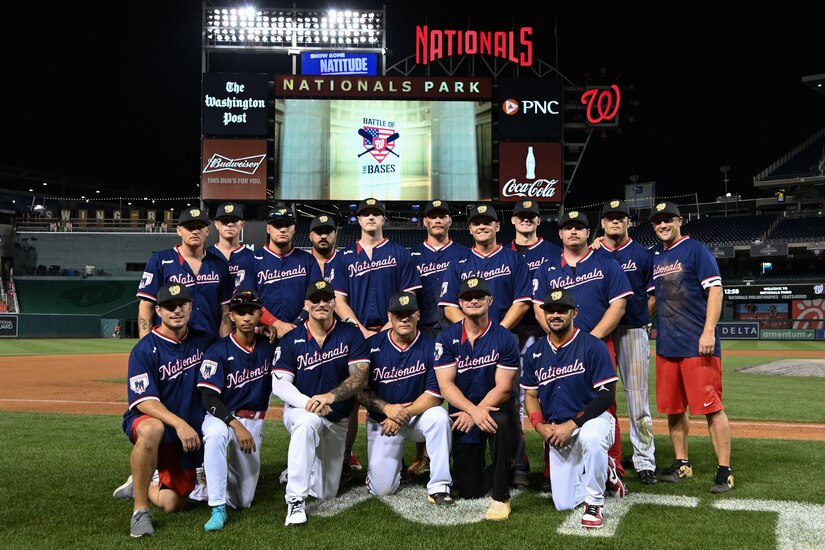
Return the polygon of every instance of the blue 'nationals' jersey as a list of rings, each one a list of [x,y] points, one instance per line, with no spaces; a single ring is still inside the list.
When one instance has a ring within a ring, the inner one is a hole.
[[[470,249],[453,241],[449,242],[439,249],[435,249],[425,241],[421,244],[414,246],[411,251],[411,256],[420,276],[422,288],[418,295],[418,300],[421,314],[419,325],[434,328],[440,327],[442,318],[441,311],[438,305],[445,273],[450,264],[454,261],[466,258]]]
[[[271,366],[274,350],[267,337],[258,334],[251,350],[237,342],[234,331],[208,348],[205,354],[199,372],[197,388],[208,388],[220,394],[220,399],[229,411],[244,410],[265,412],[268,408],[271,394]]]
[[[378,397],[389,404],[414,402],[422,393],[426,392],[438,398],[442,398],[433,367],[435,344],[435,338],[419,331],[410,345],[403,349],[393,341],[392,330],[385,330],[369,338],[367,342],[370,352],[370,364],[368,385]],[[387,417],[380,412],[369,410],[368,415],[379,423]]]
[[[572,268],[565,260],[563,254],[552,258],[536,271],[533,282],[533,302],[542,305],[547,292],[561,288],[567,288],[572,292],[578,307],[578,314],[576,318],[576,325],[589,333],[599,322],[608,308],[614,301],[627,298],[633,294],[629,281],[619,265],[609,254],[602,253],[598,254],[593,250],[589,250],[586,256],[578,261],[576,267]]]
[[[186,286],[194,304],[189,323],[189,327],[218,334],[221,322],[221,306],[229,303],[234,284],[229,272],[225,258],[219,257],[210,251],[204,253],[199,273],[196,275],[178,251],[179,244],[171,248],[159,251],[153,254],[147,263],[138,288],[137,296],[155,303],[158,290],[166,283],[178,283]],[[155,325],[160,324],[160,318],[155,314]]]
[[[562,252],[560,247],[543,239],[543,237],[539,237],[537,242],[525,248],[517,246],[514,239],[509,248],[523,255],[527,264],[531,283],[536,270],[551,258],[558,256]],[[539,324],[535,316],[532,311],[528,311],[520,321],[518,326],[525,327],[534,327],[538,330]]]
[[[344,269],[342,259],[342,254],[340,251],[336,250],[331,257],[325,260],[323,268],[323,279],[327,282],[331,284],[335,277],[336,272],[342,272]]]
[[[698,344],[705,323],[707,308],[707,288],[722,285],[721,277],[715,257],[705,244],[683,236],[667,248],[660,242],[652,248],[653,266],[653,281],[655,289],[657,318],[656,354],[666,357],[699,357]],[[721,357],[720,339],[717,327],[713,355]]]
[[[352,325],[335,320],[321,347],[309,330],[308,321],[287,333],[280,341],[275,351],[272,370],[273,376],[279,376],[279,372],[286,372],[294,375],[293,383],[302,394],[309,396],[330,392],[349,376],[349,366],[358,363],[367,363],[369,359],[369,351],[360,330]],[[332,412],[325,417],[332,421],[336,421],[349,417],[353,404],[353,398],[331,404]]]
[[[168,410],[184,420],[193,429],[200,432],[205,412],[200,393],[196,388],[198,373],[205,351],[218,339],[214,334],[190,328],[180,341],[161,334],[156,328],[135,344],[129,356],[127,395],[129,405],[125,412],[122,425],[125,433],[131,438],[132,422],[144,414],[137,408],[141,403],[151,400],[160,401]],[[197,467],[202,461],[202,453],[184,453],[181,457],[193,459],[185,467]],[[176,431],[169,426],[165,426],[164,442],[179,442]]]
[[[597,396],[598,388],[618,380],[607,346],[603,341],[576,327],[571,337],[558,347],[553,346],[549,335],[540,339],[530,346],[525,353],[520,384],[525,390],[538,390],[538,396],[545,422],[563,423],[575,417]]]
[[[251,284],[243,283],[242,288],[254,288],[258,293],[265,308],[279,320],[289,323],[293,322],[304,307],[307,285],[322,279],[323,275],[314,256],[307,252],[293,247],[290,252],[282,256],[270,248],[268,243],[254,255],[254,276]]]
[[[387,323],[387,312],[391,295],[399,291],[416,291],[421,288],[420,279],[407,249],[386,239],[373,247],[371,260],[358,241],[343,251],[342,259],[344,266],[343,273],[336,273],[331,283],[337,293],[347,298],[348,304],[362,325],[369,328],[381,328]]]
[[[484,255],[472,248],[466,258],[452,263],[445,273],[439,305],[446,306],[460,307],[457,295],[462,281],[471,277],[485,278],[489,284],[493,299],[489,312],[490,319],[500,322],[514,302],[529,302],[531,294],[530,289],[530,277],[526,262],[523,256],[510,248],[506,248],[499,244],[491,253]]]
[[[237,248],[231,251],[228,261],[222,251],[214,244],[207,249],[220,258],[226,261],[229,272],[233,279],[234,283],[234,287],[240,287],[247,279],[254,277],[254,253],[253,249],[246,246],[241,243]]]
[[[652,257],[650,251],[639,243],[631,239],[616,249],[610,249],[608,240],[604,239],[600,250],[611,253],[613,258],[620,266],[627,277],[634,294],[628,298],[625,313],[619,325],[634,327],[641,327],[647,325],[650,321],[648,306],[648,289],[652,283]]]
[[[496,369],[518,371],[520,363],[520,353],[516,336],[491,319],[487,329],[471,344],[467,337],[463,320],[446,327],[438,336],[435,346],[435,370],[452,368],[456,370],[455,384],[465,397],[473,403],[478,404],[496,384],[495,379]],[[475,427],[469,433],[455,432],[452,439],[457,443],[471,443],[479,441],[479,429]],[[450,404],[448,412],[453,413],[459,411]]]

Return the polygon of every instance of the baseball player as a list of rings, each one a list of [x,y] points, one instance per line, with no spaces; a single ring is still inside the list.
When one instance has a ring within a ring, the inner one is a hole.
[[[608,461],[608,450],[615,438],[613,417],[607,410],[615,400],[615,387],[618,379],[605,343],[591,334],[576,327],[574,323],[578,312],[573,294],[569,289],[555,289],[547,294],[542,305],[546,323],[550,328],[549,334],[532,345],[525,356],[521,383],[525,391],[525,406],[534,429],[550,446],[550,471],[554,504],[557,510],[570,510],[584,503],[584,512],[580,523],[586,528],[601,528],[603,524],[604,491],[609,475],[616,476],[615,467]]]
[[[369,362],[369,351],[362,335],[356,327],[336,320],[333,315],[335,304],[335,290],[330,283],[320,279],[307,286],[305,305],[310,315],[307,321],[287,334],[276,349],[272,370],[274,395],[284,401],[283,422],[290,435],[288,458],[286,493],[287,511],[285,526],[304,525],[307,521],[305,502],[308,495],[322,500],[335,497],[340,483],[346,433],[354,396],[366,385]]]
[[[215,226],[218,232],[218,242],[206,249],[226,260],[230,274],[233,278],[235,287],[239,287],[246,278],[253,276],[253,259],[254,253],[252,249],[247,247],[241,242],[241,238],[245,223],[242,205],[234,203],[225,203],[218,206],[215,217]]]
[[[217,531],[223,529],[227,521],[226,505],[236,509],[249,508],[255,495],[260,469],[260,459],[263,425],[271,394],[271,381],[270,370],[274,349],[265,335],[256,335],[255,331],[262,313],[261,301],[255,291],[239,288],[230,299],[230,317],[236,329],[206,350],[199,373],[198,384],[206,414],[202,425],[205,473],[208,480],[208,503],[212,508],[210,520],[203,526],[206,531]]]
[[[370,349],[370,366],[368,386],[359,395],[359,400],[369,410],[367,422],[368,466],[367,486],[371,493],[380,496],[394,493],[400,485],[405,441],[425,442],[431,456],[429,481],[427,485],[428,502],[440,506],[455,504],[450,495],[452,480],[450,473],[451,421],[446,409],[441,406],[443,400],[433,368],[435,341],[429,334],[418,331],[417,326],[420,315],[415,293],[399,292],[391,295],[388,315],[392,328],[372,336],[367,343]]]
[[[158,287],[154,294],[155,312],[161,319],[161,323],[135,345],[129,356],[127,393],[129,405],[123,416],[122,428],[134,446],[130,455],[131,474],[126,483],[114,491],[114,498],[134,498],[134,510],[131,521],[131,536],[136,538],[155,534],[149,507],[149,501],[168,513],[181,510],[188,501],[187,496],[195,487],[196,469],[203,461],[199,431],[205,413],[196,388],[198,372],[205,350],[218,339],[212,332],[199,330],[188,325],[194,302],[185,283],[168,283]],[[153,471],[157,471],[157,481],[152,481]]]
[[[705,414],[711,441],[719,464],[710,492],[725,493],[734,488],[734,479],[730,465],[731,439],[730,425],[722,401],[721,349],[717,326],[721,312],[723,297],[721,277],[715,258],[707,246],[681,234],[682,217],[677,206],[669,201],[657,203],[651,215],[652,226],[660,242],[653,247],[653,281],[655,289],[657,316],[656,372],[656,394],[658,411],[668,415],[668,426],[676,457],[672,465],[664,471],[663,481],[679,481],[694,475],[688,456],[689,419],[687,413],[688,405],[692,414]]]
[[[193,300],[190,326],[225,337],[231,330],[228,312],[228,302],[233,289],[233,284],[226,264],[226,260],[205,249],[205,240],[209,233],[209,220],[206,212],[198,208],[187,208],[180,214],[177,230],[182,242],[174,247],[156,252],[148,260],[136,294],[140,298],[138,314],[139,338],[145,337],[160,320],[155,314],[156,297],[159,288],[166,283],[179,283],[186,286]]]
[[[650,250],[629,237],[628,230],[631,224],[630,213],[625,200],[613,199],[604,204],[601,213],[601,225],[605,236],[600,242],[602,251],[608,251],[622,268],[633,290],[633,294],[628,298],[624,314],[612,336],[616,360],[627,400],[630,425],[630,437],[633,448],[633,465],[642,484],[656,484],[655,443],[648,396],[648,377],[650,350],[647,327],[650,322],[649,308],[655,299],[648,291],[652,281],[652,264]]]
[[[489,284],[485,279],[473,276],[464,280],[458,292],[459,303],[465,317],[442,331],[438,336],[435,351],[435,370],[441,393],[449,403],[449,412],[453,419],[453,462],[455,485],[463,498],[480,498],[491,490],[491,504],[485,514],[485,519],[492,521],[506,520],[511,512],[509,487],[512,476],[512,463],[515,450],[515,411],[512,404],[513,382],[519,366],[519,352],[516,337],[491,318],[489,311],[494,301]],[[488,440],[490,447],[492,477],[484,473]]]
[[[627,298],[634,293],[620,265],[610,255],[597,252],[589,248],[588,241],[590,233],[588,219],[584,213],[574,210],[569,210],[563,214],[559,221],[559,235],[562,242],[562,254],[547,262],[536,271],[533,282],[533,299],[536,318],[549,333],[541,307],[542,299],[549,291],[564,288],[570,289],[578,305],[577,326],[607,343],[608,347],[612,347],[611,336],[624,314]],[[621,465],[621,447],[619,427],[615,402],[609,409],[615,420],[615,438],[609,454],[611,461],[615,462],[616,480],[611,476],[608,480],[609,490],[622,494],[626,491],[623,481],[624,471]],[[545,475],[549,466],[546,461]]]
[[[550,258],[557,257],[561,254],[561,248],[545,240],[536,233],[541,222],[539,204],[533,200],[521,200],[516,203],[511,220],[516,232],[510,248],[525,257],[531,282],[535,271]],[[524,411],[523,407],[524,393],[521,388],[516,387],[519,396],[518,409],[518,432],[519,436],[514,473],[513,486],[525,488],[529,486],[528,476],[530,468],[523,428]],[[537,339],[546,336],[534,315],[527,312],[513,331],[518,338],[522,359],[526,349]],[[516,377],[516,384],[519,384],[520,372]]]

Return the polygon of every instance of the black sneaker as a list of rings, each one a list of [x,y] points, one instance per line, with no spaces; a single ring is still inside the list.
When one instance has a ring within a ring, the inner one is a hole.
[[[693,476],[692,465],[688,460],[680,460],[678,459],[673,462],[671,466],[662,470],[661,481],[676,483]]]
[[[529,481],[526,475],[520,474],[513,476],[512,487],[516,488],[525,489],[529,488]]]
[[[656,484],[658,481],[655,474],[653,470],[642,470],[637,472],[639,480],[642,484],[649,485]]]
[[[624,469],[624,470],[628,470],[635,469],[635,467],[633,461],[633,455],[627,455],[623,457],[622,457],[620,461],[621,464]]]
[[[713,493],[717,494],[729,492],[730,490],[734,488],[734,477],[730,468],[718,468],[714,481],[710,490]]]
[[[341,473],[340,482],[341,486],[342,485],[350,481],[352,477],[352,467],[350,463],[350,459],[349,455],[344,457]]]
[[[427,497],[429,503],[433,504],[437,506],[451,506],[455,505],[455,501],[452,498],[449,493],[445,492],[441,492],[437,493],[431,494]]]
[[[548,477],[544,478],[539,492],[543,495],[552,496],[552,486],[551,479]]]

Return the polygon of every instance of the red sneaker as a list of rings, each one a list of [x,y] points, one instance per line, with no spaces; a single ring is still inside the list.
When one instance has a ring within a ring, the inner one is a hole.
[[[358,458],[353,451],[352,453],[351,451],[350,458],[350,465],[352,469],[357,470],[361,470],[364,468],[363,467]]]
[[[583,528],[595,528],[597,529],[603,527],[604,522],[602,514],[602,506],[585,503],[584,506],[584,513],[581,522]]]

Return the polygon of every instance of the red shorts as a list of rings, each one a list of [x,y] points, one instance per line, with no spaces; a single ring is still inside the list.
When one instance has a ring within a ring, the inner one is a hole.
[[[656,355],[656,395],[658,412],[665,414],[682,414],[689,408],[691,415],[710,414],[724,409],[722,398],[721,357],[716,356],[706,356],[679,358],[668,358]]]
[[[196,469],[180,468],[180,444],[176,442],[161,442],[158,454],[157,468],[159,476],[160,487],[170,489],[184,497],[188,496],[194,489],[196,484]],[[132,427],[132,440],[137,441],[137,427],[142,421],[151,417],[146,414],[134,420]]]

